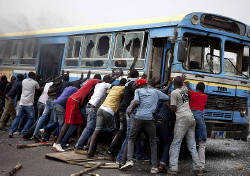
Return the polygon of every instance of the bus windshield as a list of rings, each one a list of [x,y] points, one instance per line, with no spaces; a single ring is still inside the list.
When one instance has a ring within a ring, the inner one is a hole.
[[[224,65],[225,75],[235,77],[249,78],[249,47],[241,44],[230,41],[226,41],[225,44],[224,60],[225,64]]]
[[[219,74],[221,71],[221,40],[217,38],[206,36],[187,33],[185,33],[183,38],[186,38],[188,42],[188,53],[186,61],[183,66],[186,70],[190,70],[209,73]]]

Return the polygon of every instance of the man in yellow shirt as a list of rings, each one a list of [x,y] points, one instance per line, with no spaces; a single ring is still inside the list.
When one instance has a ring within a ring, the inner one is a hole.
[[[94,132],[91,138],[90,144],[87,157],[91,157],[94,155],[93,152],[93,147],[97,140],[97,136],[99,135],[100,131],[113,131],[114,129],[114,114],[117,112],[119,105],[120,102],[125,89],[126,80],[125,78],[121,79],[119,85],[117,86],[113,86],[105,100],[98,110],[97,112],[97,116],[96,127]]]

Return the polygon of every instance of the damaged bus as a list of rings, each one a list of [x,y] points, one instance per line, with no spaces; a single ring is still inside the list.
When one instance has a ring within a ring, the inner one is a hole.
[[[128,71],[133,68],[137,69],[141,74],[146,73],[149,78],[160,77],[162,82],[173,78],[178,75],[186,74],[188,80],[193,88],[201,81],[205,83],[206,87],[205,91],[208,95],[208,101],[205,112],[205,117],[209,136],[213,137],[246,139],[248,131],[249,109],[250,101],[249,62],[250,30],[249,26],[236,20],[215,14],[201,13],[191,13],[188,14],[170,17],[109,24],[35,31],[15,33],[0,34],[0,73],[9,75],[34,71],[41,75],[45,79],[59,75],[62,69],[70,72],[71,79],[77,79],[82,72],[86,73],[91,70],[92,75],[98,73],[103,75],[111,73],[112,69],[123,69],[126,77]]]

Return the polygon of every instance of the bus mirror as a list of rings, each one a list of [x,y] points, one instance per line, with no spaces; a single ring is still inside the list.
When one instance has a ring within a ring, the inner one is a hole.
[[[183,62],[186,60],[187,56],[187,42],[183,40],[179,42],[178,49],[178,61]]]
[[[246,56],[243,56],[242,68],[242,72],[244,72],[248,71],[249,65],[249,63],[250,57]]]

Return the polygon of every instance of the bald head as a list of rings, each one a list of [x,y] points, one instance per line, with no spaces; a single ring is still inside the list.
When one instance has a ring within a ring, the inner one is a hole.
[[[175,76],[174,83],[175,87],[178,88],[182,87],[183,85],[183,80],[181,76],[177,76],[176,78]]]

